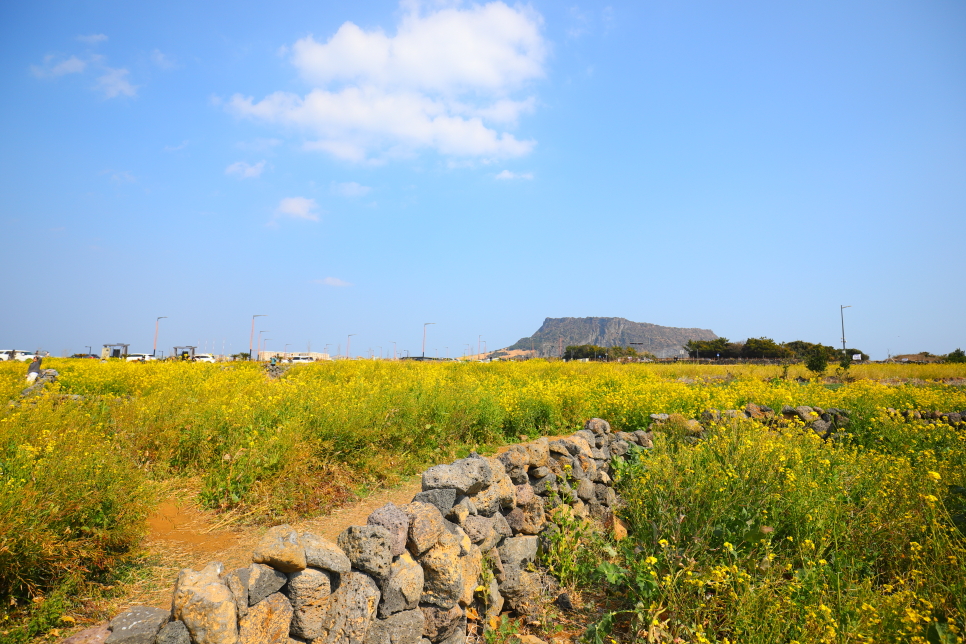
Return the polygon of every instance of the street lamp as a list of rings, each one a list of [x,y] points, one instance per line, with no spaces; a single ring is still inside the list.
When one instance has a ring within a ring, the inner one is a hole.
[[[156,356],[156,349],[158,333],[158,325],[160,319],[166,319],[167,316],[161,316],[156,319],[156,325],[152,355],[152,356]]]
[[[425,351],[426,331],[426,327],[429,325],[434,324],[436,323],[424,323],[423,343],[422,346],[422,357],[425,358]]]
[[[284,345],[283,352],[285,355],[285,357],[288,357],[287,347],[290,346],[291,343],[287,343]]]
[[[267,330],[260,330],[259,332],[257,350],[258,348],[258,355],[260,359],[260,353],[263,351],[262,336],[261,334],[265,332],[271,332]]]
[[[256,317],[264,317],[268,315],[252,315],[252,322],[250,340],[249,360],[253,359],[252,349],[253,351],[254,329],[254,323]]]
[[[479,357],[481,355],[482,335],[478,335],[478,352],[477,356]]]
[[[378,350],[379,348],[380,355],[380,359],[382,359],[382,351],[383,347],[381,346],[377,346]]]
[[[347,344],[346,359],[349,359],[350,353],[350,349],[351,337],[358,334],[349,334],[347,340]]]
[[[271,338],[265,338],[262,345],[262,350],[265,351],[267,346],[267,342],[271,340]]]
[[[396,345],[397,344],[394,340],[393,343],[393,360],[396,360],[397,358]]]
[[[90,346],[86,346],[87,349],[88,347],[88,355],[92,355],[92,347]]]
[[[846,354],[846,341],[844,327],[844,308],[851,308],[851,305],[840,305],[841,328],[842,330],[842,338],[843,356],[847,355]]]

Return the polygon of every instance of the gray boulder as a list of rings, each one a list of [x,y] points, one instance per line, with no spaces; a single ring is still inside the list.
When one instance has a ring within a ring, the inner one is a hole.
[[[424,491],[432,489],[448,488],[456,490],[461,494],[475,494],[490,484],[491,472],[485,459],[475,458],[466,458],[455,461],[451,464],[438,465],[428,469],[422,475],[422,487]]]
[[[312,644],[364,644],[366,635],[375,617],[380,598],[380,592],[374,580],[365,574],[354,572],[350,572],[341,576],[339,587],[331,596],[326,610],[320,622],[320,636],[314,640]]]
[[[154,644],[156,636],[164,624],[170,620],[170,611],[152,607],[136,606],[123,612],[110,621],[111,634],[106,640],[106,644]]]
[[[524,446],[528,454],[528,459],[531,467],[541,467],[546,466],[549,458],[549,442],[547,438],[543,437]]]
[[[190,636],[187,628],[182,621],[172,621],[163,626],[156,637],[155,644],[190,644]]]
[[[349,572],[351,568],[351,561],[337,545],[311,533],[303,533],[300,539],[304,547],[304,552],[307,566],[341,574]]]
[[[378,610],[379,617],[386,618],[393,614],[414,609],[418,604],[424,585],[424,569],[407,552],[396,558],[391,565],[389,576],[381,585],[382,595]]]
[[[409,524],[410,520],[409,516],[394,504],[389,503],[375,511],[368,517],[367,524],[384,527],[391,535],[390,550],[392,556],[397,556],[406,551],[406,543],[408,538]]]
[[[414,496],[413,502],[428,503],[437,507],[442,515],[447,516],[456,504],[459,494],[456,489],[445,488],[443,489],[432,489],[421,492]]]
[[[346,554],[355,568],[368,573],[380,579],[388,576],[392,558],[392,536],[386,528],[378,525],[369,525],[365,526],[351,526],[345,529],[338,537],[338,545]]]
[[[251,573],[251,566],[241,567],[224,576],[223,580],[233,595],[236,606],[237,618],[240,619],[247,615],[249,604],[249,585]]]
[[[410,525],[407,546],[408,550],[415,556],[420,555],[436,544],[445,529],[443,517],[437,507],[431,504],[417,502],[413,502],[400,508],[410,517]]]
[[[613,507],[616,504],[617,498],[616,494],[612,487],[599,483],[595,485],[595,497],[601,504],[609,507]]]
[[[370,627],[365,639],[365,644],[420,644],[425,626],[425,618],[423,612],[417,608],[391,615],[387,618],[374,620]]]
[[[610,424],[605,420],[598,418],[592,418],[585,422],[584,429],[592,432],[597,435],[606,434],[611,432]]]
[[[446,610],[436,606],[419,606],[424,615],[424,627],[423,636],[433,643],[439,643],[452,635],[461,629],[465,632],[465,615],[460,606],[456,605]]]
[[[269,596],[279,591],[284,586],[288,579],[287,574],[266,565],[257,563],[251,565],[248,580],[248,602],[249,606],[254,606]]]
[[[576,494],[578,498],[584,501],[588,501],[595,496],[595,485],[588,479],[581,480],[576,490]]]
[[[492,479],[490,485],[475,495],[471,497],[478,513],[487,516],[491,516],[497,513],[504,507],[512,507],[515,503],[515,487],[512,481],[506,473],[502,463],[496,459],[490,458],[486,459],[468,459],[472,460],[486,460],[490,466],[492,474]]]
[[[172,612],[174,619],[184,622],[195,644],[235,644],[238,636],[237,611],[233,594],[220,578],[223,568],[221,562],[213,562],[201,571],[186,569],[182,570],[177,579],[172,601]]]
[[[321,635],[321,621],[326,611],[334,582],[338,581],[334,573],[312,568],[288,574],[288,583],[285,589],[285,593],[293,607],[293,612],[290,633],[295,636],[310,640],[317,638]]]
[[[422,603],[435,605],[447,609],[457,603],[462,593],[463,580],[462,575],[462,567],[459,561],[460,550],[459,539],[446,531],[440,538],[438,543],[418,559],[419,563],[422,567],[424,574],[424,582],[420,599]]]
[[[290,526],[282,524],[269,529],[255,548],[252,557],[252,562],[268,565],[282,572],[294,572],[305,568],[307,564],[303,546],[296,531]]]
[[[280,593],[274,593],[257,604],[251,607],[248,613],[239,623],[238,644],[288,644],[290,628],[294,609],[284,595]]]

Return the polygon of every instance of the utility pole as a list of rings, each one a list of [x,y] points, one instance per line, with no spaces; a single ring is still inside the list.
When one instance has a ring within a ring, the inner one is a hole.
[[[346,359],[349,359],[350,353],[351,337],[358,334],[349,334],[347,338],[347,346]]]
[[[843,356],[846,356],[846,341],[844,327],[844,308],[851,308],[851,305],[840,305],[841,328],[842,330],[842,338]]]
[[[250,341],[249,360],[253,360],[253,353],[252,355],[253,347],[254,333],[255,317],[264,317],[268,315],[253,315],[252,320],[251,333],[250,337]]]
[[[158,334],[158,325],[160,319],[166,319],[167,316],[161,316],[156,319],[156,326],[153,345],[152,356],[156,356],[156,350]]]
[[[480,334],[478,337],[478,358],[481,354],[481,346],[482,342],[481,340],[482,336]]]
[[[394,340],[393,343],[393,360],[396,360],[397,358],[396,344],[397,344]]]

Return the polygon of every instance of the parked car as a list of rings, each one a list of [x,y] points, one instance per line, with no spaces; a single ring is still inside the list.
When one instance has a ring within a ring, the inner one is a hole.
[[[307,363],[313,362],[315,360],[309,356],[301,356],[297,355],[295,356],[291,356],[284,361],[294,364]]]
[[[140,353],[133,353],[126,356],[126,361],[130,361],[145,362],[155,360],[157,359],[152,354]]]
[[[194,359],[195,362],[201,362],[212,363],[216,362],[214,355],[210,354],[195,354]]]
[[[36,356],[35,352],[23,350],[0,350],[0,360],[9,361],[9,360],[30,361]]]

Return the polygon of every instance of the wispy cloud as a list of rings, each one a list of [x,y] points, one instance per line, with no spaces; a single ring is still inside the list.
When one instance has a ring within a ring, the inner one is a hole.
[[[38,78],[55,78],[66,74],[83,73],[89,63],[74,56],[60,62],[54,63],[55,58],[52,54],[45,57],[43,66],[31,65],[30,69],[34,76]]]
[[[315,280],[314,279],[314,283],[320,284],[328,286],[339,287],[346,287],[353,286],[353,284],[335,277],[327,277],[323,279]]]
[[[112,68],[108,67],[106,73],[98,78],[96,88],[104,93],[106,98],[113,98],[119,96],[125,96],[134,97],[137,93],[137,86],[131,84],[127,79],[129,71],[123,68]]]
[[[105,170],[100,173],[103,174],[108,175],[110,180],[116,184],[133,183],[138,180],[129,172],[125,171]]]
[[[176,146],[164,146],[164,151],[169,152],[177,151],[186,148],[189,144],[189,140],[184,140],[182,143]]]
[[[503,170],[495,176],[495,179],[500,180],[514,180],[518,179],[523,180],[532,180],[534,177],[533,173],[515,173],[508,170]]]
[[[276,210],[276,218],[281,216],[312,221],[318,221],[319,217],[317,212],[318,206],[314,199],[299,197],[291,197],[287,198],[282,198]]]
[[[332,193],[344,197],[359,197],[364,196],[370,192],[372,188],[367,186],[360,185],[359,183],[353,182],[340,183],[332,182]]]
[[[95,45],[101,42],[108,40],[108,37],[104,34],[92,34],[88,35],[78,35],[76,39],[81,42],[91,45]]]
[[[243,161],[236,162],[228,166],[225,170],[225,175],[237,175],[240,179],[258,178],[262,173],[267,161],[263,160],[251,165]]]
[[[173,69],[177,66],[176,62],[171,58],[167,56],[158,49],[154,49],[150,55],[152,62],[157,66],[162,69],[168,70]]]

